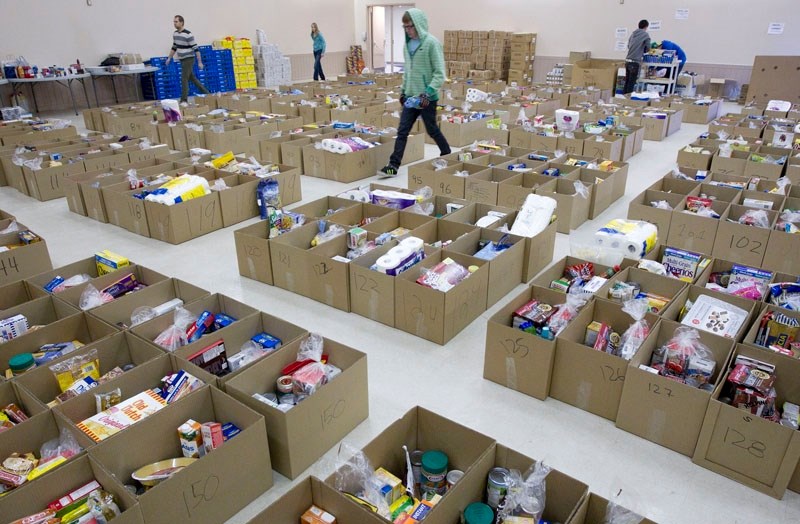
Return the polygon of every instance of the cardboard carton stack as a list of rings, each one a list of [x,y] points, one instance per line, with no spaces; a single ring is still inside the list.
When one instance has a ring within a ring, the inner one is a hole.
[[[507,81],[511,83],[524,84],[528,84],[532,83],[536,40],[536,33],[514,33],[511,37],[511,45],[510,64]]]
[[[448,75],[453,78],[471,78],[484,80],[499,79],[506,80],[510,64],[511,44],[511,33],[503,31],[486,31],[446,30],[444,38],[444,52],[447,63]]]
[[[290,59],[282,54],[279,48],[276,44],[271,44],[266,43],[257,45],[253,48],[253,52],[255,60],[255,69],[258,87],[274,87],[280,85],[290,84],[292,80],[292,69]]]

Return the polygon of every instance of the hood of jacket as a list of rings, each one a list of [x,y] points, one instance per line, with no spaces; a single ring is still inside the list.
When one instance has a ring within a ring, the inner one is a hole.
[[[428,37],[428,22],[427,15],[421,10],[417,8],[412,8],[407,11],[413,23],[417,32],[420,42],[422,42]],[[405,37],[407,44],[410,39],[406,33]]]

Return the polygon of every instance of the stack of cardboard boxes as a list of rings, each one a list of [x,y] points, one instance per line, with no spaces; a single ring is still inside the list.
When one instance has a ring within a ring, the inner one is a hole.
[[[258,87],[272,87],[291,83],[292,79],[292,69],[290,59],[282,54],[280,50],[276,44],[262,44],[254,47],[253,52],[255,60],[255,69]]]
[[[588,60],[591,58],[591,51],[573,51],[569,53],[568,63],[564,65],[563,72],[563,85],[572,85],[572,74],[573,68],[575,63],[579,61]]]
[[[536,42],[536,33],[514,33],[511,38],[511,45],[510,66],[507,81],[512,84],[528,84],[532,83]]]
[[[447,61],[448,76],[455,78],[473,78],[487,80],[495,78],[506,80],[510,63],[511,43],[511,33],[503,31],[486,31],[446,30],[444,41],[445,60]]]

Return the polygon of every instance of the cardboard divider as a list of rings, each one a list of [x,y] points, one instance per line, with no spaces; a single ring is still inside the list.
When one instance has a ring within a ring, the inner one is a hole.
[[[258,311],[250,306],[224,295],[216,293],[184,305],[183,308],[190,312],[197,318],[206,310],[213,314],[223,313],[239,321],[252,316],[256,316]],[[130,332],[140,338],[152,344],[159,334],[174,324],[174,315],[167,314],[156,318],[133,327]],[[223,334],[226,329],[234,326],[236,322],[186,345],[181,348],[188,351],[201,349],[207,345],[206,338],[212,334]]]
[[[93,349],[97,351],[101,376],[107,373],[115,367],[121,367],[131,364],[138,366],[164,356],[164,352],[152,345],[128,333],[120,332],[99,341],[93,342],[67,355],[68,358],[85,355]],[[41,366],[27,372],[17,378],[13,381],[39,401],[46,405],[52,403],[61,392],[59,385],[53,373],[48,366]]]
[[[23,315],[27,320],[29,330],[35,326],[45,326],[62,319],[82,313],[77,307],[56,299],[52,296],[46,296],[26,302],[18,306],[3,311],[0,318],[7,319],[16,315]],[[28,331],[14,338],[22,338],[34,331]]]
[[[30,289],[36,291],[41,297],[50,295],[44,290],[44,286],[57,276],[61,276],[65,279],[82,274],[87,274],[93,280],[99,276],[95,257],[93,256],[32,276],[27,278],[26,281]]]
[[[517,184],[521,185],[523,177],[521,173],[499,167],[492,167],[490,172],[485,171],[474,174],[467,178],[465,182],[465,200],[473,202],[494,205],[498,205],[498,199],[499,187],[503,184]]]
[[[488,292],[489,264],[485,261],[468,256],[455,253],[446,254],[439,252],[431,255],[423,261],[397,277],[395,285],[395,328],[439,344],[445,344],[486,310]],[[479,267],[470,276],[445,293],[420,285],[416,281],[425,271],[430,269],[447,257],[466,268],[474,265]]]
[[[667,177],[665,177],[658,180],[646,189],[671,193],[677,193],[683,195],[698,195],[700,188],[700,181],[692,181]]]
[[[4,518],[19,519],[44,511],[50,503],[95,480],[100,484],[103,490],[113,495],[115,501],[122,513],[113,519],[120,524],[143,524],[143,519],[135,498],[106,470],[93,459],[85,454],[54,470],[53,474],[37,482],[24,484],[13,492],[13,496],[7,503],[5,496],[0,503]]]
[[[549,393],[556,348],[556,341],[546,339],[513,327],[513,312],[533,299],[555,307],[566,302],[566,294],[534,285],[522,291],[489,319],[487,329],[484,362],[484,378],[541,400],[546,399]]]
[[[711,397],[693,459],[694,463],[780,500],[795,470],[800,456],[800,432],[754,415],[749,412],[724,403],[720,399],[728,393],[722,380]],[[790,378],[800,373],[800,360],[740,344],[734,350],[730,362],[740,355],[775,365],[775,387],[777,395],[776,406],[780,406],[785,402],[800,403],[800,384]]]
[[[449,514],[456,510],[462,512],[471,502],[485,502],[487,489],[486,485],[489,472],[496,467],[516,470],[524,475],[537,461],[519,452],[498,443],[495,447],[493,460],[479,462],[477,470],[468,478],[464,478],[460,482],[464,483],[456,496],[451,496],[448,510],[442,510],[433,522],[450,524],[457,521]],[[568,522],[575,515],[588,493],[588,485],[553,468],[545,478],[546,500],[541,519],[550,522]]]
[[[363,227],[372,221],[377,220],[385,216],[396,212],[394,209],[369,203],[357,203],[357,205],[344,209],[330,217],[330,222],[340,225],[346,230],[355,227]]]
[[[511,247],[499,253],[492,259],[488,261],[489,270],[488,283],[487,308],[492,306],[522,282],[526,240],[522,237],[510,235],[494,230],[482,228],[471,232],[444,248],[443,255],[457,253],[474,257],[479,250],[482,242],[488,241],[496,243],[502,240],[506,243],[511,243]]]
[[[617,427],[687,456],[693,456],[711,394],[711,392],[680,383],[663,376],[640,369],[640,365],[649,366],[654,352],[669,343],[682,326],[674,321],[662,320],[634,358],[630,362],[627,372],[616,423]],[[714,387],[727,376],[728,360],[734,346],[734,342],[698,330],[700,340],[712,353],[716,367],[710,383]]]
[[[170,279],[166,276],[146,267],[133,264],[119,269],[115,272],[100,276],[85,283],[65,290],[55,295],[57,299],[80,309],[82,293],[90,284],[99,291],[132,274],[139,283],[148,287],[155,284]],[[137,291],[120,297],[120,299],[135,295]]]
[[[558,177],[551,177],[535,172],[529,173],[523,173],[521,183],[517,183],[517,179],[512,179],[498,186],[498,205],[504,206],[509,208],[518,209],[522,207],[528,195],[534,193],[540,189],[553,193],[556,189]],[[567,178],[577,178],[577,172],[573,175],[567,175]]]
[[[226,389],[230,395],[264,416],[269,439],[273,466],[275,470],[292,479],[297,477],[364,420],[368,417],[369,407],[367,372],[367,358],[365,354],[332,340],[324,339],[324,352],[329,355],[330,363],[342,369],[342,373],[316,391],[302,402],[285,412],[253,398],[254,393],[274,392],[276,381],[282,374],[282,368],[296,360],[301,341],[297,340],[284,346],[274,354],[257,362],[226,383]]]
[[[656,274],[634,267],[630,267],[621,270],[608,280],[608,281],[595,296],[598,299],[619,304],[625,304],[619,300],[612,298],[609,293],[614,284],[620,282],[633,282],[639,284],[642,293],[652,293],[668,300],[667,304],[658,311],[651,310],[650,312],[656,315],[662,315],[667,313],[673,305],[673,299],[681,294],[687,285],[686,282],[672,278]]]
[[[443,218],[444,221],[448,221],[459,222],[470,226],[477,227],[477,222],[488,215],[491,212],[498,212],[506,215],[487,227],[490,229],[498,229],[505,225],[510,229],[512,226],[517,215],[517,210],[490,204],[476,203],[473,205],[467,206],[452,213]]]
[[[764,205],[766,209],[777,212],[781,211],[786,200],[786,196],[782,194],[767,192],[772,189],[777,189],[775,183],[769,180],[762,180],[753,185],[749,185],[756,188],[755,190],[746,189],[741,192],[741,205],[745,206],[745,199],[751,199],[759,202],[749,206],[758,209],[755,205]]]
[[[685,202],[673,211],[669,234],[666,241],[667,245],[678,248],[710,255],[713,250],[718,228],[722,219],[725,215],[730,204],[723,201],[714,201],[710,207],[720,215],[721,219],[700,216],[692,212],[686,212],[686,206]]]
[[[609,502],[608,500],[594,493],[590,493],[583,501],[573,516],[566,524],[593,524],[603,522],[605,518]],[[638,524],[656,524],[652,520],[645,518]]]
[[[389,213],[363,226],[364,229],[370,233],[380,234],[394,231],[398,228],[408,229],[413,236],[414,230],[427,224],[436,222],[435,218],[425,215],[409,212],[399,212],[397,213]]]
[[[5,381],[0,384],[0,405],[5,406],[14,404],[23,411],[28,419],[48,410],[46,405],[15,381]],[[13,429],[27,421],[20,423],[16,423]]]
[[[588,193],[588,198],[578,195],[575,189],[574,182],[569,180],[559,179],[554,191],[547,188],[538,188],[535,193],[553,198],[557,201],[558,225],[558,232],[568,234],[573,229],[577,228],[588,220],[592,202],[594,186],[585,186]]]
[[[9,359],[18,353],[30,353],[37,352],[42,345],[54,343],[69,342],[76,340],[84,344],[101,340],[119,331],[119,330],[83,313],[79,313],[56,321],[44,327],[0,345],[0,369],[7,370]]]
[[[731,337],[725,337],[737,342],[741,341],[746,334],[750,326],[759,303],[739,297],[700,287],[697,285],[690,285],[675,298],[672,306],[668,308],[662,316],[663,318],[671,320],[679,321],[681,312],[687,301],[695,303],[698,297],[702,295],[706,295],[738,307],[747,313],[747,317],[737,331],[736,335]],[[704,331],[703,326],[698,322],[694,327]]]
[[[213,387],[204,387],[127,429],[124,438],[116,434],[91,449],[89,454],[121,482],[130,482],[131,474],[141,467],[159,461],[183,456],[176,429],[190,418],[199,422],[216,421],[222,423],[232,422],[242,431],[218,448],[138,497],[139,505],[146,523],[196,522],[209,524],[226,520],[272,486],[272,476],[267,437],[263,417]],[[140,444],[131,449],[131,440]]]
[[[113,326],[123,329],[127,329],[133,325],[132,314],[137,308],[144,307],[154,308],[176,298],[180,299],[187,304],[209,295],[208,291],[183,281],[173,278],[157,282],[135,293],[121,297],[109,303],[90,310],[89,314]],[[172,311],[166,314],[171,315]]]
[[[355,201],[332,196],[328,196],[303,204],[292,209],[292,212],[304,214],[308,223],[313,219],[326,218],[332,218],[335,213],[330,215],[327,213],[331,210],[337,211],[342,211],[351,207],[358,207],[359,203]]]
[[[596,350],[584,344],[587,326],[594,321],[608,324],[612,330],[621,336],[635,321],[619,305],[603,301],[591,301],[581,311],[568,327],[556,339],[556,349],[550,393],[551,397],[613,421],[616,419],[629,362],[620,357]],[[659,318],[649,313],[645,318],[650,328],[650,333],[645,342],[652,336]]]
[[[408,450],[440,450],[448,456],[448,469],[457,469],[464,472],[464,477],[450,489],[428,514],[425,521],[448,523],[456,522],[462,509],[460,502],[468,491],[471,479],[485,479],[486,468],[495,460],[495,444],[492,439],[467,427],[420,407],[414,407],[401,418],[390,425],[363,448],[363,453],[374,468],[382,467],[400,478],[405,478],[406,461],[402,446],[407,446]],[[336,488],[336,471],[325,479],[326,485]],[[347,504],[352,507],[357,508],[364,514],[371,514],[369,510],[348,499]],[[347,491],[356,492],[357,486],[343,486]]]
[[[35,286],[31,285],[27,279],[25,280],[17,280],[4,285],[0,285],[0,314],[5,314],[6,310],[22,305],[35,299],[45,297],[48,295],[47,291]]]
[[[440,195],[448,197],[463,199],[465,198],[465,189],[467,179],[471,176],[479,174],[491,174],[491,168],[485,166],[465,163],[458,163],[460,164],[451,165],[446,168],[434,171],[433,184],[434,195]],[[455,174],[461,172],[466,172],[470,174],[466,177]]]
[[[653,206],[652,202],[666,201],[673,209],[684,206],[686,197],[682,195],[653,190],[648,188],[632,199],[629,204],[627,218],[634,220],[641,220],[654,224],[658,229],[658,239],[668,239],[672,218],[672,210],[661,209]]]

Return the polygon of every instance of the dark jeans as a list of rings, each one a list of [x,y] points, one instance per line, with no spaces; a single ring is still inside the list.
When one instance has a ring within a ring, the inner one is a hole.
[[[197,78],[194,73],[193,67],[195,62],[195,57],[191,56],[180,60],[181,68],[181,80],[182,84],[181,99],[182,102],[186,102],[188,98],[188,88],[189,90],[188,82],[191,80],[200,91],[205,94],[209,94],[209,92],[201,82]]]
[[[409,133],[416,120],[421,116],[427,132],[439,148],[441,155],[449,154],[451,151],[449,144],[439,128],[436,116],[436,101],[432,100],[426,108],[422,109],[407,108],[403,107],[396,141],[394,151],[390,158],[389,164],[397,169],[401,164]]]
[[[641,65],[637,62],[626,62],[626,74],[625,83],[623,91],[623,94],[628,94],[633,92],[635,88],[639,75]]]
[[[321,63],[321,59],[322,51],[314,51],[314,65],[313,80],[315,81],[320,80],[325,81],[326,79],[322,67]]]

